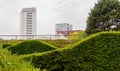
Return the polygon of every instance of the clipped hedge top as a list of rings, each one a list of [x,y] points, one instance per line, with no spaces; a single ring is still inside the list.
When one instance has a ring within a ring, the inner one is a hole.
[[[73,47],[68,47],[71,49],[66,49],[62,51],[54,51],[48,54],[44,54],[43,56],[39,55],[41,56],[36,55],[38,56],[33,55],[35,56],[28,57],[29,60],[29,58],[33,58],[32,61],[33,65],[38,68],[45,69],[47,69],[49,71],[79,71],[98,71],[96,70],[103,71],[119,71],[120,69],[120,32],[103,32],[91,36],[81,42],[81,41],[73,45],[71,46]]]
[[[26,41],[13,46],[8,47],[8,51],[9,50],[13,53],[11,54],[16,54],[20,55],[27,54],[38,53],[52,50],[57,49],[51,45],[48,44],[42,41],[39,41],[33,40],[31,41]]]

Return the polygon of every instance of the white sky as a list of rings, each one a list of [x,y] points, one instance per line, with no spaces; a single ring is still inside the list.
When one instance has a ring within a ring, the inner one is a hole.
[[[90,12],[90,9],[94,7],[94,4],[98,1],[96,0],[0,0],[0,34],[16,34],[20,34],[20,12],[22,8],[31,7],[36,7],[37,9],[37,35],[44,35],[51,34],[55,34],[55,24],[58,23],[68,23],[72,25],[74,26],[72,27],[76,30],[82,29],[83,31],[86,27],[86,21],[88,16],[88,12]]]

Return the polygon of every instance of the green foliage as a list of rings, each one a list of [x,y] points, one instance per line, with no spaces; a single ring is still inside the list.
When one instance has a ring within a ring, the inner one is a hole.
[[[86,36],[86,32],[82,31],[80,32],[74,32],[70,34],[69,33],[68,39],[71,40],[80,40],[84,39],[87,35]]]
[[[2,48],[7,48],[8,46],[12,46],[12,44],[4,44],[3,43]]]
[[[87,37],[87,36],[86,32],[82,31],[79,33],[79,39],[81,40]]]
[[[70,34],[69,33],[68,39],[71,40],[79,40],[79,32],[74,32]]]
[[[62,50],[55,51],[47,54],[41,55],[43,56],[35,55],[25,58],[28,59],[32,58],[32,62],[35,67],[43,69],[47,69],[49,71],[119,71],[120,69],[120,32],[101,32],[103,33],[96,34],[91,36],[87,38],[81,42],[81,41],[73,45],[74,48],[68,47],[71,49],[67,49],[60,51]]]
[[[44,42],[40,41],[26,41],[21,43],[20,43],[16,45],[9,47],[8,50],[9,50],[13,53],[11,54],[16,54],[20,55],[25,54],[29,54],[43,52],[53,50],[56,48]]]
[[[41,71],[38,69],[33,67],[29,62],[25,62],[24,60],[19,58],[16,56],[10,55],[12,54],[8,51],[6,50],[0,50],[0,71]]]
[[[119,24],[120,18],[120,1],[118,0],[98,0],[98,3],[94,5],[96,6],[91,10],[91,13],[89,13],[89,16],[87,20],[87,26],[86,31],[87,35],[93,34],[98,32],[105,31],[116,30],[116,31],[120,30],[120,24],[119,26],[120,22]],[[113,26],[117,26],[113,28],[110,27]]]
[[[0,40],[0,43],[3,44],[16,44],[26,41],[24,40]]]
[[[60,40],[41,40],[44,41],[54,46],[59,48],[63,48],[68,45],[71,44],[72,44],[78,41],[79,40],[62,40],[58,39]],[[3,44],[10,44],[14,45],[22,42],[25,42],[25,40],[0,40],[0,43]],[[38,41],[39,41],[39,40],[38,39]]]
[[[58,48],[63,48],[68,45],[71,44],[75,43],[76,42],[78,41],[76,40],[64,40],[58,39],[60,40],[43,40],[46,42],[52,45],[53,45]]]

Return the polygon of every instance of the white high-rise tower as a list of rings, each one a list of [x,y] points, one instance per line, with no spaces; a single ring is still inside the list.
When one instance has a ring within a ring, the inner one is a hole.
[[[24,38],[29,39],[33,39],[33,36],[30,35],[36,35],[36,8],[25,8],[23,9],[22,10],[20,14],[20,34],[22,35],[26,35],[28,36],[23,36]]]

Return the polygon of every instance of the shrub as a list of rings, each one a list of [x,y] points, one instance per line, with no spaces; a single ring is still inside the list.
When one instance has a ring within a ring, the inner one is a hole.
[[[0,71],[41,71],[38,69],[33,67],[30,63],[31,62],[24,62],[24,60],[20,58],[19,58],[16,56],[11,55],[11,53],[9,51],[1,49],[0,52]]]
[[[6,47],[13,45],[11,44],[4,44],[3,43],[2,48],[8,48]]]
[[[68,39],[71,40],[79,40],[79,33],[81,32],[74,32],[70,34],[69,33]]]
[[[80,40],[85,39],[87,35],[86,32],[82,31],[78,32],[74,32],[70,34],[69,33],[68,39],[71,40]]]
[[[57,40],[43,40],[46,42],[53,45],[58,48],[63,48],[68,45],[74,43],[78,41],[76,40],[65,40],[59,39]]]
[[[26,41],[24,40],[0,40],[0,43],[3,44],[16,44]]]
[[[119,71],[120,69],[120,32],[103,32],[98,34],[93,35],[82,41],[75,44],[74,45],[72,49],[66,49],[62,51],[58,50],[41,56],[36,55],[28,57],[25,58],[28,59],[32,58],[32,62],[35,67],[43,69],[47,69],[49,71]]]
[[[44,42],[40,41],[27,41],[23,42],[19,44],[9,47],[8,50],[9,50],[13,53],[11,54],[16,54],[20,55],[25,54],[29,54],[43,52],[52,50],[56,49],[54,47]]]

